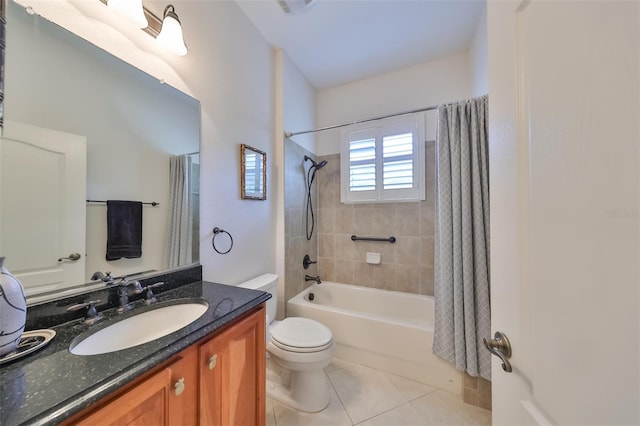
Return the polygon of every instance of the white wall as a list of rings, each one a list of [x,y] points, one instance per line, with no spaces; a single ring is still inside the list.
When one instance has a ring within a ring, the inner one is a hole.
[[[460,100],[470,97],[471,91],[467,53],[463,53],[428,62],[411,67],[357,81],[318,92],[317,125],[321,127],[351,122]],[[340,129],[321,132],[317,134],[317,155],[323,155],[339,153],[339,141]],[[434,120],[430,119],[427,124],[427,140],[434,140]],[[433,113],[428,116],[433,117]]]
[[[277,242],[276,251],[278,256],[277,261],[277,271],[279,276],[277,318],[283,318],[285,314],[286,296],[285,289],[287,280],[292,278],[285,275],[290,268],[292,259],[287,259],[287,235],[285,230],[290,229],[291,223],[285,223],[285,218],[287,214],[285,197],[291,195],[286,191],[292,191],[291,178],[286,170],[292,165],[286,163],[284,131],[297,131],[315,128],[316,104],[316,91],[284,51],[276,48],[276,57],[278,73],[275,85],[278,91],[276,95],[276,111],[277,117],[275,140],[279,150],[280,158],[278,172],[278,184],[279,198],[277,207],[278,211]],[[305,134],[294,137],[297,142],[311,152],[315,152],[315,133]],[[304,161],[300,157],[300,162]]]
[[[315,128],[317,95],[315,89],[302,74],[286,53],[284,53],[284,125],[285,131],[290,132],[305,131]],[[299,145],[311,152],[316,152],[316,138],[314,133],[294,136],[292,139]]]
[[[279,145],[274,140],[274,66],[272,49],[233,1],[189,1],[181,2],[178,12],[184,27],[189,53],[185,58],[175,58],[174,66],[195,96],[201,101],[202,115],[201,167],[201,258],[204,280],[235,284],[263,273],[274,271],[276,264],[277,212],[276,172]],[[242,142],[267,152],[267,201],[240,200],[239,146]],[[234,247],[228,255],[219,255],[211,247],[212,229],[216,226],[229,231],[234,238]]]
[[[45,14],[58,23],[152,75],[195,97],[201,104],[201,258],[204,279],[217,282],[235,283],[275,269],[276,199],[274,180],[275,157],[274,126],[273,52],[271,48],[233,1],[181,1],[175,7],[182,23],[189,52],[187,56],[177,57],[160,52],[150,37],[139,29],[123,29],[124,23],[111,15],[106,7],[98,1],[33,1],[28,2],[36,12]],[[267,201],[240,200],[239,184],[239,146],[242,142],[268,152]],[[211,245],[212,229],[216,226],[229,231],[234,237],[234,249],[227,255],[216,254]]]
[[[110,271],[115,275],[165,268],[165,252],[168,228],[169,196],[169,156],[199,150],[200,111],[198,102],[110,55],[68,32],[36,16],[28,16],[21,7],[8,1],[7,58],[5,72],[6,93],[5,114],[7,119],[46,128],[87,136],[87,198],[100,200],[115,199],[160,202],[160,207],[143,207],[143,254],[141,258],[106,262],[105,255],[107,234],[105,205],[87,204],[86,279],[95,271]]]
[[[488,48],[487,19],[486,4],[477,24],[469,51],[469,61],[471,77],[471,96],[476,97],[488,94]]]

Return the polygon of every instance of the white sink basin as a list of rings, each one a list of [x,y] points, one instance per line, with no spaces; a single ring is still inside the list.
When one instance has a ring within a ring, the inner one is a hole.
[[[143,344],[170,334],[190,324],[202,316],[209,307],[206,303],[191,302],[161,307],[138,314],[113,324],[94,333],[80,341],[71,345],[70,352],[76,355],[95,355],[113,352]]]

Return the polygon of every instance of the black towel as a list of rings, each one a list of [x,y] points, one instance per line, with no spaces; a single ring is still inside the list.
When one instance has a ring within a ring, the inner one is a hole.
[[[140,258],[142,254],[141,246],[142,244],[142,202],[130,201],[107,200],[107,237],[106,260],[109,261],[119,259],[123,257],[128,258]]]

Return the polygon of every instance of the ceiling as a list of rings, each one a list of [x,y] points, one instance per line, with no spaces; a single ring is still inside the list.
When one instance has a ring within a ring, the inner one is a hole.
[[[297,14],[285,14],[276,0],[236,0],[240,7],[269,43],[283,49],[310,83],[318,90],[429,61],[441,57],[466,51],[471,43],[475,28],[485,6],[485,0],[317,0],[307,11]]]

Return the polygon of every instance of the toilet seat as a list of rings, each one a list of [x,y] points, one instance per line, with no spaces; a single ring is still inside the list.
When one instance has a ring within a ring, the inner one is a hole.
[[[271,339],[273,345],[287,351],[302,353],[317,352],[325,350],[333,345],[333,338],[330,329],[318,322],[307,318],[297,317],[289,317],[270,329]]]

